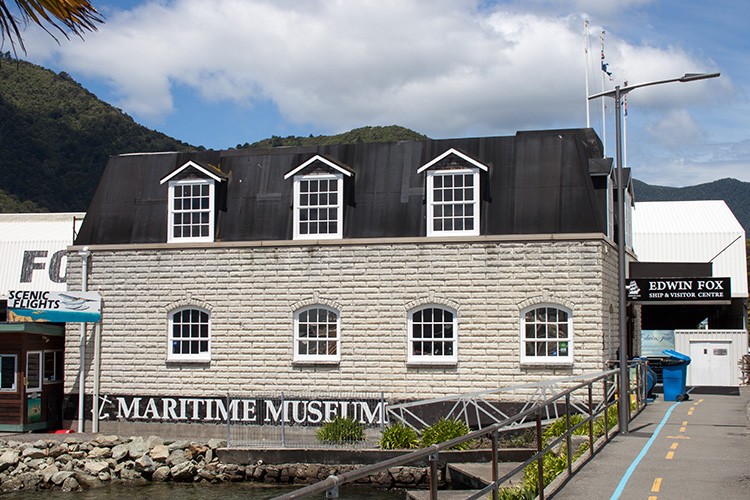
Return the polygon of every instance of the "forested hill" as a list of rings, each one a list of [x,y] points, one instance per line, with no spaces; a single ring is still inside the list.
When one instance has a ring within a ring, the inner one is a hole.
[[[369,126],[357,128],[340,134],[326,136],[322,135],[316,136],[311,135],[307,137],[291,136],[285,138],[276,136],[250,144],[237,145],[237,149],[300,146],[312,146],[336,144],[347,144],[377,142],[416,141],[430,139],[426,136],[402,126],[393,125],[389,126]]]
[[[728,178],[693,186],[679,188],[650,185],[634,179],[634,189],[635,201],[673,201],[696,200],[724,200],[745,230],[747,236],[750,237],[750,183]]]
[[[124,153],[201,149],[142,126],[120,110],[100,100],[65,73],[57,74],[40,66],[11,58],[9,53],[0,53],[0,212],[85,211],[109,156]],[[635,200],[642,201],[724,199],[745,229],[750,235],[750,184],[729,178],[710,183],[681,188],[654,186],[635,180]],[[273,137],[251,144],[237,144],[237,148],[304,146],[366,142],[383,142],[428,139],[424,135],[403,127],[394,125],[385,127],[362,127],[338,135],[298,137]]]
[[[120,110],[100,100],[63,72],[58,74],[36,65],[11,58],[9,53],[0,54],[0,212],[55,211],[85,211],[109,156],[129,152],[173,151],[196,149],[190,145],[139,125]]]

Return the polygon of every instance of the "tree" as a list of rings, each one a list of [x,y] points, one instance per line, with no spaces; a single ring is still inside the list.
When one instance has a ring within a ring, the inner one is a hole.
[[[55,39],[57,38],[49,31],[48,26],[57,30],[67,38],[69,38],[66,28],[75,35],[82,36],[85,31],[96,31],[96,23],[102,23],[103,19],[88,0],[13,0],[16,8],[12,11],[9,5],[11,0],[0,0],[0,46],[8,40],[15,55],[17,45],[25,52],[21,31],[21,26],[31,23],[37,24]]]

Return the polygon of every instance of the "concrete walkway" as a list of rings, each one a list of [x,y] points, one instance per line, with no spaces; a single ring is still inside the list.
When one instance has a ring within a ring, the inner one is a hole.
[[[679,403],[665,401],[660,397],[632,421],[627,435],[618,435],[576,474],[568,482],[553,498],[557,500],[580,499],[666,500],[715,499],[750,499],[750,387],[714,390],[695,388],[690,392],[690,400]]]

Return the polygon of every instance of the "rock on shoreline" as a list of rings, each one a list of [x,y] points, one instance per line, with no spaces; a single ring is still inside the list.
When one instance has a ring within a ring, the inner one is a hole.
[[[216,450],[227,446],[226,440],[212,439],[202,443],[183,440],[165,440],[157,436],[124,438],[112,435],[98,435],[89,441],[69,435],[62,442],[51,438],[25,442],[9,440],[0,442],[0,492],[56,489],[66,491],[78,491],[120,482],[167,482],[213,483],[247,481],[284,484],[307,484],[359,467],[355,465],[334,466],[315,464],[264,464],[260,462],[254,465],[225,464],[219,461]],[[358,482],[385,488],[396,487],[417,487],[426,485],[428,480],[425,467],[394,467]]]

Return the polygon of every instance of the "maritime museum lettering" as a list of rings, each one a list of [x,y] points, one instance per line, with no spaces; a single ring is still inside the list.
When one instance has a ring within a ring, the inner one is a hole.
[[[343,400],[263,398],[259,399],[245,398],[142,397],[130,396],[101,396],[100,401],[99,419],[154,422],[222,423],[227,421],[255,425],[273,425],[281,423],[310,425],[330,421],[338,417],[349,417],[363,424],[372,425],[384,423],[384,402],[376,400]]]

